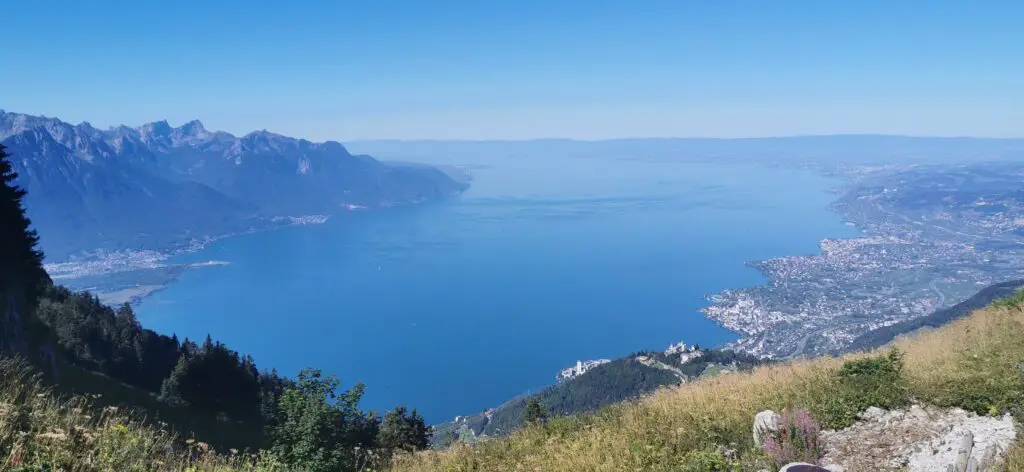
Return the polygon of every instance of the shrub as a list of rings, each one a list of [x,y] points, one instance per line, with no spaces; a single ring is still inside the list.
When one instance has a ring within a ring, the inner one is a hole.
[[[819,417],[826,426],[837,429],[849,426],[854,422],[857,414],[872,406],[888,409],[898,408],[908,405],[910,401],[909,388],[903,374],[903,353],[894,348],[885,355],[852,360],[845,362],[836,374],[835,387],[825,392],[815,410]]]
[[[791,462],[803,462],[818,464],[824,455],[823,444],[820,434],[821,429],[818,423],[813,419],[808,411],[799,409],[785,412],[781,418],[778,431],[766,438],[764,446],[765,454],[779,467]]]
[[[991,305],[996,308],[1015,309],[1020,309],[1024,304],[1024,290],[1019,290],[1008,296],[997,300],[996,299]]]

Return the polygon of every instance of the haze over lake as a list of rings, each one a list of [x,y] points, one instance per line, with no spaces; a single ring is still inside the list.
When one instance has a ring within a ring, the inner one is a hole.
[[[606,157],[517,158],[480,156],[445,163],[472,166],[473,186],[459,197],[416,206],[340,214],[323,225],[290,228],[223,239],[199,252],[180,257],[181,261],[226,260],[230,265],[187,271],[177,282],[143,302],[138,312],[145,327],[201,341],[207,335],[255,358],[258,365],[290,375],[309,365],[339,376],[346,388],[359,381],[368,385],[363,406],[380,410],[403,404],[419,409],[431,423],[496,406],[509,398],[554,382],[555,372],[580,360],[618,357],[643,349],[662,349],[674,341],[716,346],[735,337],[698,313],[709,293],[761,283],[762,277],[744,264],[751,260],[817,252],[818,240],[856,234],[826,207],[835,196],[826,192],[841,183],[807,171],[748,164],[726,164],[677,158],[634,160]]]

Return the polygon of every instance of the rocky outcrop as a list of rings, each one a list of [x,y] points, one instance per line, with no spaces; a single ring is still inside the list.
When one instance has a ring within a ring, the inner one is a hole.
[[[822,463],[840,465],[846,470],[908,470],[912,472],[943,472],[949,470],[958,472],[991,470],[1014,441],[1017,433],[1012,417],[1008,414],[1000,417],[981,416],[959,409],[942,409],[915,405],[905,410],[888,411],[873,407],[862,413],[857,423],[843,430],[822,432],[827,451]]]
[[[774,433],[778,431],[779,427],[780,415],[771,410],[766,410],[755,415],[753,427],[753,435],[754,443],[759,447],[763,447],[765,439]]]

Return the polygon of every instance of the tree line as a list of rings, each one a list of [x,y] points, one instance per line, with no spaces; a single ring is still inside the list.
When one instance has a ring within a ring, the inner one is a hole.
[[[43,255],[22,203],[25,192],[14,184],[17,178],[4,147],[0,144],[0,295],[16,304],[21,318],[17,324],[5,319],[0,337],[0,352],[29,355],[32,349],[18,349],[29,338],[44,338],[63,361],[155,395],[163,404],[222,421],[242,424],[262,430],[259,441],[248,446],[267,450],[281,461],[306,471],[355,470],[367,464],[367,455],[385,459],[398,451],[412,451],[428,447],[431,433],[422,416],[401,406],[382,415],[361,410],[358,405],[366,388],[361,383],[342,391],[339,380],[314,369],[303,369],[294,380],[271,370],[259,370],[253,359],[207,337],[201,344],[187,338],[182,340],[143,328],[129,304],[112,309],[89,292],[76,292],[52,283],[42,266]],[[14,333],[15,324],[19,329],[33,331],[33,335]],[[0,316],[6,316],[4,305],[0,303]]]

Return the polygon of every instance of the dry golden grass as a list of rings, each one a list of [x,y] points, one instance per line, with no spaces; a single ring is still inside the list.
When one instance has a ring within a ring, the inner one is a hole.
[[[721,445],[735,449],[750,462],[738,461],[731,466],[741,470],[760,467],[752,444],[751,431],[753,417],[759,410],[805,408],[820,417],[842,413],[849,406],[843,402],[837,371],[846,361],[879,353],[857,353],[839,359],[825,358],[764,367],[749,373],[730,374],[662,390],[636,402],[618,405],[593,415],[552,421],[547,427],[528,428],[512,434],[509,438],[486,441],[475,447],[459,445],[443,451],[431,451],[405,457],[396,466],[395,471],[651,471],[710,470],[694,458]],[[958,406],[984,413],[998,414],[1019,407],[1024,390],[1020,366],[1024,365],[1024,310],[993,306],[949,325],[896,343],[905,356],[903,374],[911,399],[940,406]],[[1007,460],[1007,470],[1024,470],[1024,446],[1016,447]]]
[[[190,472],[239,470],[256,471],[283,470],[263,457],[232,454],[218,455],[204,443],[180,440],[164,429],[145,425],[129,414],[114,407],[94,408],[83,398],[59,399],[41,387],[31,370],[20,361],[0,358],[0,472],[38,472],[49,471],[82,472],[186,471]]]

